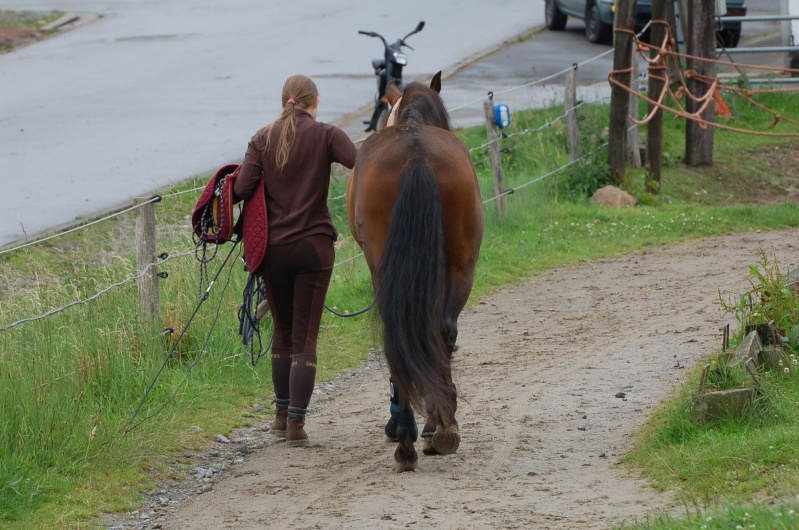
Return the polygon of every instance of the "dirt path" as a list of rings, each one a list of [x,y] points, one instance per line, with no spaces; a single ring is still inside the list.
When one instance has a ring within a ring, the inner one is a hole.
[[[763,250],[787,272],[799,264],[799,230],[769,233],[755,233],[702,240],[671,248],[655,249],[619,259],[608,259],[546,273],[520,285],[498,291],[462,315],[456,365],[460,396],[461,447],[455,456],[421,457],[417,472],[397,474],[392,471],[392,445],[386,444],[381,430],[387,414],[387,374],[379,358],[319,389],[307,427],[312,444],[306,449],[290,449],[261,431],[246,434],[249,445],[260,436],[264,447],[234,461],[205,484],[193,476],[184,484],[154,492],[151,507],[115,524],[114,528],[215,529],[312,528],[602,528],[658,510],[676,509],[671,495],[656,493],[617,464],[632,432],[683,379],[684,369],[720,345],[720,327],[733,319],[720,313],[719,295],[744,291],[748,265],[758,263]],[[186,499],[176,501],[179,488],[192,488]],[[198,485],[209,491],[197,494]]]

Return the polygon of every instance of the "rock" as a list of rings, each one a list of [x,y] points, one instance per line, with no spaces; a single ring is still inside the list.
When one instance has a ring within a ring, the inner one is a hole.
[[[597,190],[593,195],[591,199],[591,203],[603,206],[608,206],[617,208],[628,207],[632,207],[636,206],[636,201],[632,195],[612,185],[609,185]]]
[[[697,423],[704,424],[730,417],[740,417],[744,411],[753,401],[757,394],[756,388],[739,388],[729,390],[706,392],[702,392],[695,395],[693,399],[693,420]]]
[[[756,368],[758,366],[759,354],[762,349],[762,343],[757,330],[750,331],[732,354],[726,365],[731,368],[736,367],[745,367],[746,361],[752,357]]]
[[[232,443],[231,442],[228,438],[221,434],[218,434],[216,438],[218,442],[226,444]]]
[[[791,366],[790,361],[783,349],[777,346],[769,345],[760,352],[759,359],[760,364],[769,368],[780,374],[789,375]]]

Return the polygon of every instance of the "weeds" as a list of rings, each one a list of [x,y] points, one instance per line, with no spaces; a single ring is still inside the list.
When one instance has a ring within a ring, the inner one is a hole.
[[[742,340],[745,333],[752,328],[764,324],[772,325],[778,335],[785,338],[788,353],[795,354],[799,349],[799,278],[796,277],[797,271],[787,275],[780,271],[776,258],[772,261],[763,253],[759,265],[750,265],[748,281],[751,288],[740,295],[737,299],[725,300],[720,297],[722,307],[726,313],[733,315],[738,323],[738,341]]]

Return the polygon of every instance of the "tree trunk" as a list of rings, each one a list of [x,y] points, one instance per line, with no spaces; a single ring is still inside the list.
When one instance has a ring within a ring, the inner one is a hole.
[[[686,63],[686,71],[692,70],[704,76],[715,76],[713,64],[700,58],[713,59],[715,56],[716,39],[715,34],[715,0],[695,0],[688,6],[688,25],[689,31],[686,37],[686,49],[688,56]],[[704,126],[690,119],[686,125],[686,163],[690,166],[713,165],[713,151],[714,127]],[[696,97],[702,97],[712,88],[706,84],[692,79],[687,79],[688,90]],[[715,103],[711,102],[699,116],[707,122],[714,122]],[[686,96],[685,108],[690,113],[696,112],[702,107],[703,103]],[[712,94],[708,96],[712,99]]]
[[[662,173],[663,127],[663,110],[656,110],[647,127],[647,133],[646,164],[647,170],[645,186],[647,192],[655,194],[660,193]],[[664,87],[665,83],[656,77],[664,78],[667,74],[667,65],[663,64],[655,69],[650,65],[650,75],[648,83],[648,94],[650,99],[657,100]],[[653,24],[650,31],[650,41],[653,46],[660,46],[667,32],[665,26],[661,24]],[[652,0],[652,21],[667,20],[665,5],[669,0]],[[654,58],[658,52],[654,47],[650,52],[650,57]],[[651,103],[647,106],[650,114],[656,106]]]
[[[613,85],[611,89],[611,98],[609,124],[608,164],[611,171],[611,182],[618,184],[624,179],[627,151],[627,141],[626,128],[630,94],[624,87]],[[632,36],[627,33],[616,33],[614,41],[614,71],[625,71],[615,75],[615,79],[624,86],[629,87],[631,79],[630,69],[632,56]],[[616,28],[633,30],[636,10],[636,0],[618,0],[615,18]]]

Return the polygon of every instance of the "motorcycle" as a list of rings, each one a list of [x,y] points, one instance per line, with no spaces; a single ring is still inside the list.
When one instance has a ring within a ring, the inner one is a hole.
[[[383,36],[375,32],[361,30],[358,34],[380,38],[384,46],[384,57],[372,59],[372,63],[377,79],[377,92],[375,100],[375,107],[371,119],[363,122],[368,125],[364,132],[376,131],[383,127],[390,112],[390,106],[385,96],[386,87],[390,81],[395,80],[400,88],[402,87],[402,69],[407,63],[407,56],[400,50],[403,46],[409,49],[414,50],[404,41],[412,35],[419,32],[424,28],[425,22],[421,20],[414,30],[390,45]]]

